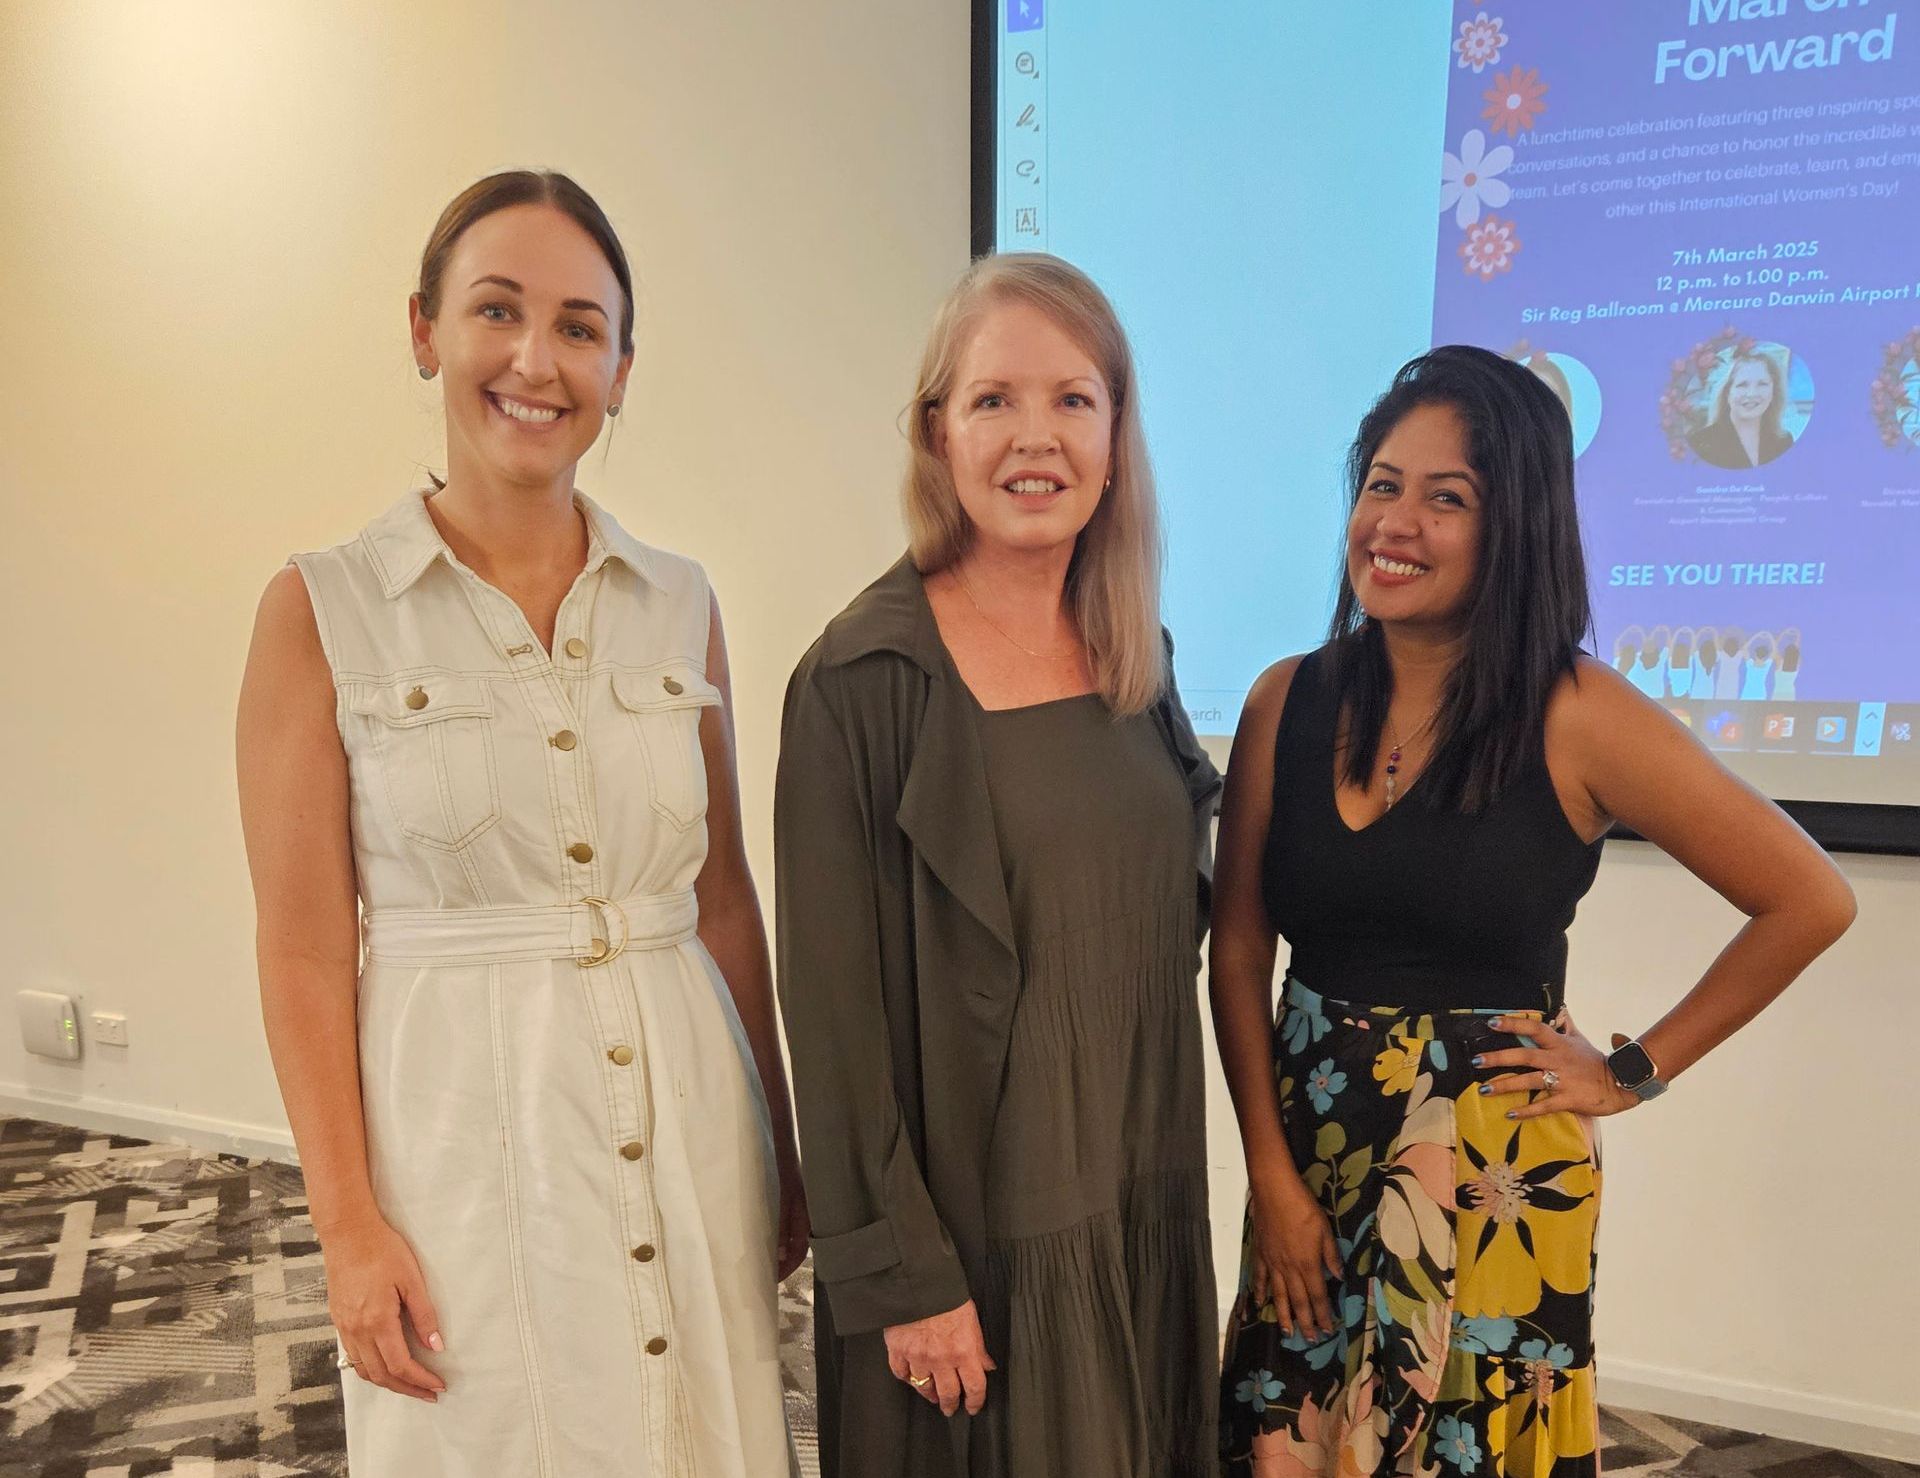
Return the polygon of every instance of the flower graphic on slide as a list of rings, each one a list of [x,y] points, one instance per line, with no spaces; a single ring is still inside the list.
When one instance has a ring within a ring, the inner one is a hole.
[[[1533,128],[1539,114],[1545,110],[1544,97],[1549,88],[1539,80],[1538,68],[1524,70],[1516,65],[1504,73],[1495,73],[1492,87],[1482,95],[1488,105],[1482,114],[1495,134],[1504,132],[1513,137]]]
[[[1459,26],[1460,35],[1452,47],[1458,56],[1457,67],[1470,68],[1478,75],[1487,66],[1496,64],[1508,39],[1503,30],[1501,18],[1490,18],[1483,9],[1470,21],[1463,21]]]
[[[1458,155],[1443,153],[1440,210],[1454,208],[1456,223],[1462,230],[1470,227],[1480,218],[1482,205],[1497,208],[1507,205],[1511,192],[1509,186],[1497,176],[1512,163],[1514,155],[1511,146],[1500,145],[1488,152],[1485,135],[1475,128],[1464,135]]]
[[[1511,269],[1513,255],[1522,247],[1515,230],[1515,223],[1490,215],[1467,229],[1466,238],[1458,249],[1466,272],[1485,281]]]
[[[1886,346],[1882,366],[1870,387],[1869,404],[1883,442],[1888,447],[1904,446],[1908,452],[1920,445],[1920,326]]]

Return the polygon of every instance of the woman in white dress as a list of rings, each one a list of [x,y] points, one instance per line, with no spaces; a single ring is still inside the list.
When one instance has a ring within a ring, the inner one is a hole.
[[[449,205],[429,242],[410,312],[420,374],[443,382],[449,471],[336,548],[298,557],[269,584],[257,620],[238,720],[240,797],[258,908],[258,950],[267,1033],[306,1176],[345,1380],[349,1460],[355,1477],[762,1478],[792,1471],[776,1348],[776,1285],[805,1254],[807,1227],[775,1030],[765,937],[741,837],[725,647],[711,590],[698,564],[639,543],[572,487],[576,464],[620,405],[633,355],[631,274],[606,216],[565,176],[519,172],[482,180]]]

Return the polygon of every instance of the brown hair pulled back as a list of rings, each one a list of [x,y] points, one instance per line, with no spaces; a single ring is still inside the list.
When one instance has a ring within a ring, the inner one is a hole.
[[[634,298],[630,268],[625,252],[607,216],[592,196],[570,177],[556,171],[514,170],[493,174],[474,183],[453,199],[442,212],[423,250],[417,290],[424,315],[430,320],[438,317],[444,273],[458,239],[477,221],[498,211],[523,204],[546,204],[563,212],[593,238],[610,265],[623,292],[619,344],[622,354],[633,352]]]

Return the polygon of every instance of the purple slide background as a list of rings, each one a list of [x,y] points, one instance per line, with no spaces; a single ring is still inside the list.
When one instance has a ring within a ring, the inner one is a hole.
[[[1795,5],[1780,19],[1691,24],[1686,0],[1627,6],[1456,6],[1453,41],[1485,18],[1498,54],[1478,71],[1452,51],[1445,151],[1460,158],[1468,131],[1480,130],[1488,153],[1509,144],[1514,157],[1497,177],[1515,193],[1497,206],[1483,200],[1478,224],[1509,222],[1520,247],[1489,275],[1467,271],[1459,251],[1469,235],[1450,204],[1439,217],[1434,340],[1570,355],[1589,367],[1601,390],[1600,424],[1577,467],[1600,654],[1609,657],[1624,627],[1726,627],[1803,634],[1799,699],[1920,701],[1920,625],[1913,582],[1920,573],[1920,450],[1907,435],[1887,447],[1882,427],[1899,427],[1896,410],[1877,414],[1872,396],[1891,345],[1920,329],[1920,5],[1879,4],[1813,13]],[[1791,350],[1815,394],[1799,443],[1769,465],[1732,472],[1675,454],[1660,410],[1678,361],[1726,329]],[[1685,39],[1683,51],[1883,28],[1893,16],[1896,27],[1890,59],[1751,76],[1741,54],[1725,79],[1653,81],[1660,42]],[[1515,132],[1496,131],[1485,94],[1512,95],[1513,71],[1537,72],[1544,106]],[[1730,124],[1701,116],[1885,99],[1888,113]],[[1637,502],[1732,489],[1754,523],[1677,525],[1701,506]],[[1779,165],[1798,160],[1801,173],[1653,186],[1648,178],[1681,170]],[[1733,565],[1820,565],[1818,585],[1734,585]],[[1841,292],[1850,286],[1903,292],[1885,302],[1766,305],[1768,292]],[[1551,143],[1551,131],[1692,118],[1680,130]],[[1822,282],[1725,287],[1722,275],[1773,269],[1824,272]],[[1675,264],[1676,251],[1762,247],[1770,258],[1755,262]],[[1657,213],[1658,203],[1737,194],[1778,197],[1767,203]],[[1720,584],[1668,585],[1665,565],[1722,566]],[[1591,303],[1680,305],[1655,317],[1588,317]],[[1860,198],[1794,204],[1783,191],[1855,186]],[[1760,308],[1685,310],[1685,299],[1759,296]],[[1666,146],[1719,143],[1721,154],[1693,160],[1661,159]],[[1817,255],[1772,259],[1775,243],[1818,242]],[[1878,128],[1900,136],[1838,143],[1827,134]],[[1613,161],[1543,171],[1539,165],[1596,153]],[[1555,307],[1581,309],[1580,322],[1525,320]],[[1649,586],[1619,584],[1627,567],[1653,567]],[[1661,287],[1665,277],[1713,280],[1712,288]],[[1838,159],[1846,168],[1813,173],[1813,162]],[[1624,163],[1619,154],[1644,148],[1648,158]],[[1577,396],[1576,427],[1592,415]]]

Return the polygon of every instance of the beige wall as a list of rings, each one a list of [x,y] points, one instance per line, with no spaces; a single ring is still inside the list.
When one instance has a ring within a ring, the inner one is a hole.
[[[285,553],[343,539],[437,460],[437,391],[412,377],[403,308],[415,254],[443,200],[480,173],[510,164],[560,165],[595,190],[623,232],[643,278],[639,367],[613,448],[590,457],[580,480],[644,538],[698,555],[712,572],[729,618],[752,854],[764,880],[777,706],[787,670],[824,619],[895,552],[896,417],[930,309],[963,262],[967,237],[967,16],[959,0],[862,0],[849,4],[213,4],[16,0],[0,9],[0,263],[10,313],[0,373],[0,629],[9,634],[0,733],[9,779],[0,793],[0,1107],[259,1147],[286,1139],[254,1006],[249,903],[231,782],[231,712],[254,599]],[[1920,864],[1854,859],[1864,915],[1853,936],[1763,1023],[1647,1112],[1609,1126],[1608,1228],[1601,1277],[1603,1364],[1619,1388],[1711,1417],[1726,1400],[1814,1431],[1821,1422],[1879,1428],[1920,1457],[1910,1332],[1920,1318],[1904,1258],[1920,1203],[1906,1141],[1917,1117],[1905,1045],[1920,1038],[1912,956]],[[1575,935],[1575,1002],[1590,1032],[1644,1024],[1701,968],[1732,927],[1731,911],[1645,848],[1612,848]],[[131,1017],[131,1045],[58,1066],[25,1056],[12,1027],[13,990],[63,989]],[[1230,1120],[1215,1082],[1216,1209],[1223,1271],[1230,1275],[1241,1185]]]
[[[580,481],[643,538],[702,558],[719,589],[732,644],[746,808],[759,874],[770,876],[770,790],[780,692],[811,634],[901,547],[892,494],[900,453],[895,424],[933,305],[965,262],[967,237],[967,14],[960,4],[870,2],[833,8],[769,5],[164,4],[27,2],[0,9],[0,276],[13,320],[0,361],[0,467],[6,498],[0,593],[17,660],[5,666],[0,742],[18,765],[0,803],[10,853],[0,876],[0,1089],[262,1140],[286,1134],[254,1004],[248,891],[232,784],[232,710],[255,600],[285,554],[343,540],[439,461],[438,390],[414,377],[404,307],[421,244],[445,200],[483,172],[519,164],[564,167],[595,192],[621,230],[641,279],[637,371],[611,446],[589,454]],[[13,990],[64,989],[131,1016],[131,1045],[56,1066],[25,1056],[13,1026]]]

